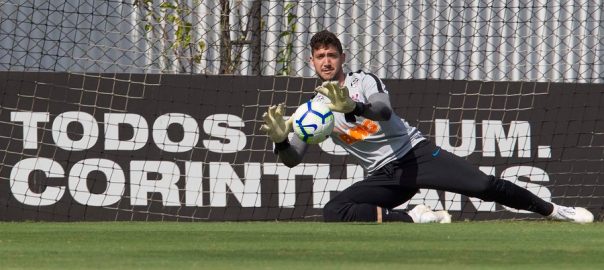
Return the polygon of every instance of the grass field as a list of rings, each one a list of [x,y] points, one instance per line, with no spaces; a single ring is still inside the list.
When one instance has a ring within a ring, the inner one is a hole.
[[[565,223],[515,221],[517,222],[466,222],[447,224],[342,224],[283,222],[221,223],[200,222],[194,223],[150,222],[32,223],[0,223],[0,269],[287,269],[533,269],[604,269],[604,223],[581,225]]]

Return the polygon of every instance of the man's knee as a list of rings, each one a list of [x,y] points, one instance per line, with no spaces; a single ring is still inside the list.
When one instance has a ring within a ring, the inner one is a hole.
[[[323,212],[324,221],[329,222],[372,222],[377,220],[377,211],[378,207],[373,204],[361,203],[345,202],[333,201],[325,205]]]
[[[323,217],[325,222],[335,222],[344,221],[345,211],[343,211],[343,204],[339,202],[331,201],[330,201],[324,206],[323,211]]]

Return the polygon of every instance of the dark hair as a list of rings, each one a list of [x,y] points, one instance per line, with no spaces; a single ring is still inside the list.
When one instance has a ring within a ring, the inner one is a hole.
[[[322,30],[314,35],[311,39],[310,44],[311,49],[311,53],[315,51],[313,50],[319,49],[324,46],[333,45],[336,47],[340,54],[344,53],[343,52],[342,44],[335,34],[326,30]]]

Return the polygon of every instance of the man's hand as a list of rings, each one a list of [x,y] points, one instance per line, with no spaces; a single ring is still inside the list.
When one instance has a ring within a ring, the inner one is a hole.
[[[292,128],[292,123],[293,119],[284,120],[283,115],[285,111],[285,105],[282,103],[276,106],[274,105],[269,107],[268,111],[263,114],[263,118],[265,122],[260,128],[260,130],[266,132],[273,142],[278,143],[282,142],[286,140]]]
[[[346,86],[340,87],[338,82],[334,81],[326,81],[320,86],[314,90],[318,92],[329,98],[332,104],[327,104],[331,110],[336,112],[347,113],[351,112],[355,109],[356,103],[351,99],[349,95],[349,91]]]

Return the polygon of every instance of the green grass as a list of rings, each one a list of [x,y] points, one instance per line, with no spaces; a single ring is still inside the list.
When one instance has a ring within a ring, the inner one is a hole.
[[[604,223],[584,225],[547,222],[521,222],[465,222],[449,224],[345,224],[282,222],[223,223],[198,222],[190,223],[156,222],[26,223],[0,223],[0,269],[286,269],[516,269],[604,269]]]

